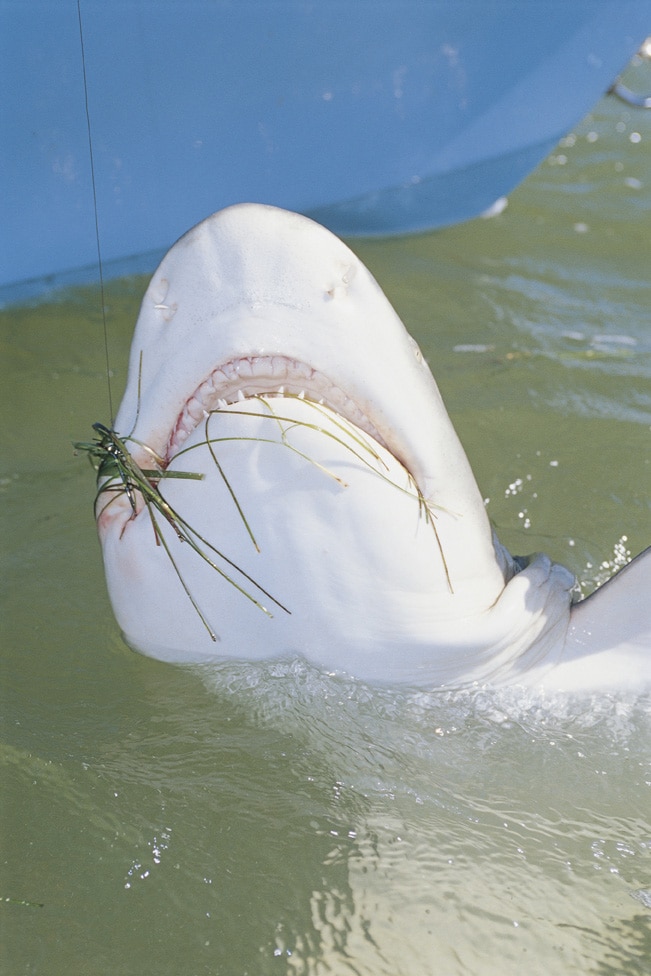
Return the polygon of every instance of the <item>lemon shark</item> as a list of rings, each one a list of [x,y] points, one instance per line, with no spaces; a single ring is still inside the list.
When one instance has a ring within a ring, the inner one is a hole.
[[[519,684],[551,691],[590,692],[651,686],[651,548],[644,552],[586,600],[573,604],[573,574],[541,553],[525,559],[512,557],[493,534],[478,487],[429,367],[371,274],[344,243],[310,219],[269,206],[243,203],[216,213],[189,231],[166,254],[146,291],[134,334],[126,390],[112,431],[102,428],[105,463],[101,466],[96,511],[109,595],[126,642],[136,650],[164,661],[185,663],[300,655],[321,667],[369,681],[430,687]]]

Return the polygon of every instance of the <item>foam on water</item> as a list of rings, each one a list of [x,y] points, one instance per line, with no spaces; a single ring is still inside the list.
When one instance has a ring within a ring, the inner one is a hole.
[[[312,831],[315,843],[325,842],[309,894],[311,922],[307,928],[283,921],[276,943],[291,972],[412,973],[425,971],[435,957],[446,973],[515,973],[526,958],[530,972],[612,971],[643,972],[645,952],[643,914],[648,898],[648,873],[651,850],[648,803],[651,780],[651,703],[648,697],[542,698],[516,690],[420,691],[381,689],[318,671],[299,659],[260,665],[226,665],[199,672],[218,710],[235,708],[262,739],[283,746],[266,752],[269,762],[287,761],[287,789],[312,797],[292,829]],[[487,943],[500,957],[485,958]]]

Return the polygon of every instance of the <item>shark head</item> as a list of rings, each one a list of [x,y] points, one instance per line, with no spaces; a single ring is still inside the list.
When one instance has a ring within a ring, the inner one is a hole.
[[[102,481],[96,511],[110,597],[127,643],[141,652],[165,660],[191,663],[217,657],[252,659],[299,653],[323,666],[373,680],[436,684],[523,677],[564,644],[570,616],[571,574],[540,556],[525,566],[512,558],[493,536],[476,482],[427,363],[368,270],[339,239],[309,219],[271,207],[245,204],[222,210],[192,229],[172,247],[155,273],[145,294],[133,339],[127,385],[113,432],[130,464],[147,475],[135,484],[124,473]]]

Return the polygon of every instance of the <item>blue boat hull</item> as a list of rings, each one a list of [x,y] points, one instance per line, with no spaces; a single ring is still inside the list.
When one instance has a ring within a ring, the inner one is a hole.
[[[650,0],[492,3],[326,0],[238,0],[80,2],[87,87],[85,88],[77,0],[46,3],[0,0],[0,88],[2,95],[0,250],[0,289],[33,280],[75,280],[96,263],[95,225],[85,98],[87,94],[94,161],[98,222],[103,258],[108,271],[136,269],[129,257],[163,250],[188,227],[223,206],[245,200],[270,203],[309,214],[342,235],[404,233],[462,221],[480,213],[520,182],[609,86],[648,33],[651,22]]]

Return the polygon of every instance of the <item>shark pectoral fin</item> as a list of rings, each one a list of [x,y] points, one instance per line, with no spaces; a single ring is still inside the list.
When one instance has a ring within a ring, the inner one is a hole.
[[[636,668],[640,668],[639,678],[644,674],[651,678],[651,576],[651,546],[623,568],[605,584],[584,600],[573,606],[566,644],[566,650],[569,655],[576,658],[586,655],[607,652],[611,655],[622,655],[621,660],[623,665],[625,652],[631,655]]]

